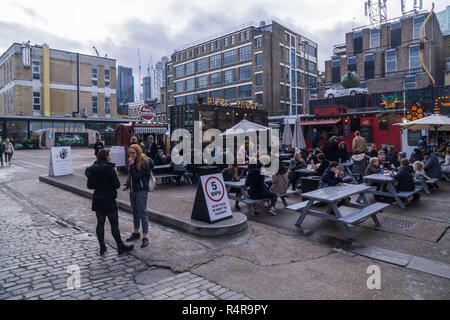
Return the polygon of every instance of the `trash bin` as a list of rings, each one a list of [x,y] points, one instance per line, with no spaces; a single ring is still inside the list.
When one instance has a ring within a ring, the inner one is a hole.
[[[301,179],[302,183],[301,184],[302,193],[306,193],[312,191],[317,190],[319,186],[320,181],[320,177],[318,176],[309,176],[307,177],[302,177]]]

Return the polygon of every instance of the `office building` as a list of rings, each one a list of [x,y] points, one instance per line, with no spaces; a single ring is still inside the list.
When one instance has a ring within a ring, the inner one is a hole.
[[[135,102],[134,96],[135,92],[134,91],[134,80],[132,68],[122,67],[124,66],[118,66],[117,87],[117,105],[126,105],[130,102]]]
[[[152,94],[151,98],[160,100],[160,96],[161,88],[165,86],[166,73],[165,66],[168,61],[167,57],[163,56],[160,61],[159,61],[154,65],[151,67],[152,87]]]
[[[142,83],[143,89],[143,100],[151,99],[152,95],[152,80],[150,76],[148,76],[143,78],[143,85]]]

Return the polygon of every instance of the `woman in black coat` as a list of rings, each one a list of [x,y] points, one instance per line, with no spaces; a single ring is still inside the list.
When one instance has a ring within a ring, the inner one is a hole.
[[[92,205],[92,210],[96,212],[97,220],[97,224],[96,231],[98,240],[100,244],[100,255],[103,255],[107,250],[104,240],[104,225],[107,217],[111,226],[111,231],[118,248],[118,253],[120,255],[133,249],[133,246],[126,246],[121,239],[119,228],[118,211],[116,203],[117,189],[120,188],[120,183],[114,168],[114,164],[110,162],[111,158],[109,149],[102,149],[98,151],[97,160],[93,165],[89,167],[84,171],[88,179],[87,184],[88,189],[94,189]]]
[[[350,159],[351,156],[349,152],[348,151],[348,147],[346,143],[344,141],[339,144],[339,158],[340,162],[345,162]]]
[[[327,160],[332,161],[338,162],[339,160],[340,151],[336,136],[332,136],[326,144],[323,151],[327,159]]]
[[[97,140],[94,146],[95,154],[96,158],[97,157],[99,150],[103,149],[104,147],[104,146],[100,139],[97,139]]]

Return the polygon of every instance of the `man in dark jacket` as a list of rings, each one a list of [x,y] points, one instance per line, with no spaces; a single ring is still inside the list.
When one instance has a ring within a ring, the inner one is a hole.
[[[276,215],[275,207],[277,200],[277,194],[270,192],[265,183],[265,179],[264,175],[262,175],[260,170],[263,166],[259,161],[257,165],[253,164],[249,164],[249,172],[246,178],[245,186],[248,188],[248,194],[251,199],[259,200],[260,199],[271,199],[271,206],[269,211],[272,215]]]
[[[427,175],[431,178],[440,178],[442,175],[442,171],[437,157],[434,153],[426,152],[423,155],[424,160],[425,164],[424,165],[424,169]]]
[[[342,182],[342,173],[341,175],[339,164],[336,162],[330,162],[330,165],[325,171],[321,177],[321,186],[319,187],[324,188],[330,186],[335,186],[340,183]]]
[[[98,240],[100,244],[100,254],[103,255],[107,250],[104,241],[104,225],[107,217],[111,226],[111,231],[117,245],[119,254],[132,250],[133,246],[126,246],[121,239],[118,223],[118,212],[116,203],[117,189],[121,186],[114,167],[114,164],[110,162],[111,160],[111,156],[108,149],[100,149],[95,163],[84,171],[88,179],[87,184],[88,189],[94,189],[92,205],[92,210],[96,212],[97,220],[97,224],[96,231]]]
[[[325,145],[324,148],[324,153],[326,157],[329,161],[333,161],[338,162],[339,160],[339,153],[340,155],[339,145],[337,141],[337,137],[333,135]]]
[[[148,157],[153,160],[156,156],[158,151],[158,147],[154,140],[153,136],[149,136],[146,144],[145,145],[145,152],[147,156]]]
[[[414,170],[407,159],[404,158],[399,161],[401,165],[397,173],[393,171],[391,171],[391,176],[398,181],[397,186],[397,190],[398,192],[407,191],[413,191],[415,188],[414,179],[413,181],[414,174]]]

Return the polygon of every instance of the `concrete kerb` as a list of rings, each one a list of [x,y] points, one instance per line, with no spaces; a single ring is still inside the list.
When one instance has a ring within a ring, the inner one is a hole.
[[[199,221],[178,219],[154,210],[147,210],[149,220],[157,223],[181,230],[188,233],[204,237],[209,237],[228,236],[236,234],[243,231],[248,227],[246,215],[234,212],[232,219],[225,220],[215,224],[210,224]],[[43,182],[90,199],[93,197],[93,191],[76,187],[56,180],[48,176],[39,176],[39,181]],[[131,213],[132,211],[130,203],[120,200],[116,200],[119,209]]]

